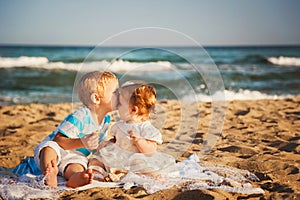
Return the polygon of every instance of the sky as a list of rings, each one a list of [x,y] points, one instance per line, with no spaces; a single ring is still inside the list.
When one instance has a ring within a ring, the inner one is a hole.
[[[187,36],[202,45],[300,45],[300,0],[251,0],[247,1],[235,0],[209,0],[205,1],[201,0],[107,0],[53,0],[49,1],[27,0],[22,1],[14,0],[0,0],[0,44],[63,45],[96,45],[113,37],[107,44],[125,46],[144,44],[155,44],[177,46],[191,44],[186,40],[171,36],[176,33]],[[159,27],[169,30],[153,34],[146,29],[142,34],[138,31],[130,31],[130,34],[124,34],[120,37],[114,36],[127,31],[144,27]]]

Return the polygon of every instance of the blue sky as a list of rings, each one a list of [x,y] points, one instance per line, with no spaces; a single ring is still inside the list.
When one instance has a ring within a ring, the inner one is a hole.
[[[176,30],[189,36],[203,45],[245,45],[300,44],[300,1],[296,0],[251,0],[247,1],[235,0],[228,0],[224,1],[210,0],[205,1],[199,0],[129,0],[125,1],[101,0],[93,1],[89,0],[59,1],[54,0],[48,1],[32,1],[0,0],[0,44],[33,44],[62,45],[95,45],[113,35],[123,31],[139,27],[161,27]],[[133,32],[128,38],[124,37],[121,41],[115,42],[114,45],[133,45],[151,43],[151,36],[144,39],[136,37]],[[163,34],[154,40],[162,45],[186,45],[184,41],[179,41],[173,38],[168,37],[168,34]]]

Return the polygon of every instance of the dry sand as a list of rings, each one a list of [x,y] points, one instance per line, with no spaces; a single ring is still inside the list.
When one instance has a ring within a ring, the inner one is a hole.
[[[102,188],[97,188],[81,191],[71,191],[61,192],[60,199],[163,199],[270,199],[300,199],[300,176],[299,172],[300,164],[300,97],[282,100],[234,101],[226,102],[226,114],[221,136],[211,152],[201,158],[202,162],[223,165],[248,170],[258,176],[262,181],[253,183],[254,187],[260,187],[265,191],[265,195],[248,195],[226,192],[218,189],[210,190],[179,191],[175,188],[165,190],[149,195],[140,187],[124,190],[117,188],[112,189]],[[8,106],[0,107],[0,166],[7,168],[15,167],[23,158],[33,156],[33,148],[59,124],[71,111],[71,104],[53,104],[49,105],[39,104]],[[199,102],[200,112],[185,107],[191,115],[186,117],[184,124],[189,124],[189,120],[200,118],[197,128],[186,125],[185,130],[190,130],[186,140],[193,139],[187,150],[181,149],[186,152],[177,160],[182,160],[191,154],[200,152],[202,142],[208,129],[211,118],[211,103]],[[180,127],[182,111],[177,101],[163,101],[158,104],[157,116],[161,115],[164,119],[156,120],[156,123],[160,123],[165,143],[159,149],[170,148],[169,144],[175,136]],[[178,143],[179,148],[185,143]],[[184,136],[178,139],[184,141]]]

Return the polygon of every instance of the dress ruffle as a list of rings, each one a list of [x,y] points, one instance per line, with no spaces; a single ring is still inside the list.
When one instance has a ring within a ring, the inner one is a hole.
[[[105,147],[101,149],[97,155],[104,165],[110,168],[115,168],[120,170],[124,170],[139,173],[149,173],[158,171],[171,165],[175,163],[175,159],[171,156],[167,154],[159,152],[156,152],[150,155],[139,153],[130,152],[120,148],[116,143],[110,143]]]

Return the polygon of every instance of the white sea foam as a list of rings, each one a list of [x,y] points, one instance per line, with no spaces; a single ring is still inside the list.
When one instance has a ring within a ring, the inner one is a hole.
[[[126,72],[130,71],[141,72],[162,71],[170,70],[171,69],[175,67],[169,62],[167,61],[150,62],[144,63],[138,63],[120,60],[114,62],[109,65],[109,69],[114,72]]]
[[[296,66],[300,66],[300,58],[298,57],[287,57],[282,56],[278,57],[271,57],[267,58],[269,62],[270,62],[276,65],[285,65]]]
[[[19,67],[23,67],[36,66],[43,65],[48,63],[48,59],[45,57],[30,57],[23,56],[16,58],[6,57],[0,57],[0,67],[3,68]]]
[[[45,57],[29,57],[24,56],[16,58],[8,58],[0,57],[0,68],[6,68],[23,67],[36,68],[47,69],[51,70],[56,69],[70,70],[75,71],[87,69],[104,70],[108,70],[114,72],[128,72],[132,71],[137,72],[143,72],[164,71],[169,70],[175,67],[171,63],[167,61],[147,62],[143,63],[135,62],[131,62],[122,60],[118,60],[111,62],[104,60],[100,61],[77,63],[51,62]]]
[[[251,100],[270,99],[281,99],[292,98],[296,96],[295,95],[275,95],[266,94],[258,91],[242,90],[240,90],[237,92],[226,90],[223,92],[217,92],[211,96],[210,95],[200,94],[196,94],[196,97],[191,95],[187,95],[182,99],[185,101],[194,100],[206,102],[217,101],[221,101],[246,100]],[[300,96],[300,95],[296,95],[297,96]]]

